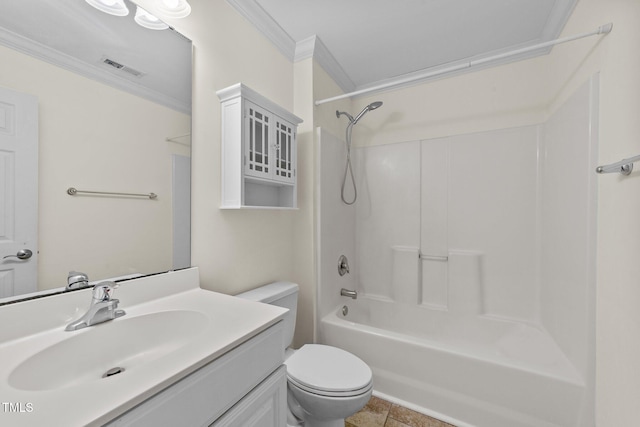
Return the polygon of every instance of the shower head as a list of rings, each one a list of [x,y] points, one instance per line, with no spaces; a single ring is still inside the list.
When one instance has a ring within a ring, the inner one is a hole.
[[[384,104],[380,101],[378,101],[370,104],[365,107],[351,122],[355,125],[368,111],[377,109],[378,108]]]
[[[380,101],[376,101],[366,106],[355,118],[348,113],[347,112],[343,112],[336,110],[336,117],[340,117],[341,115],[345,115],[349,118],[351,125],[355,125],[368,111],[377,109],[384,104]]]

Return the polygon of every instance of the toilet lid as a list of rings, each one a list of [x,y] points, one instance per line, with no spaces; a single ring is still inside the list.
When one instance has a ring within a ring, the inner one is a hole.
[[[292,383],[315,393],[332,395],[336,393],[341,394],[356,394],[371,386],[372,372],[368,365],[354,355],[338,348],[316,344],[306,344],[284,362],[287,367],[287,375]]]

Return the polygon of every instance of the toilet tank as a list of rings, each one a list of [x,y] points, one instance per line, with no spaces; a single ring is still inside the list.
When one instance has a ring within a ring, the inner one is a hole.
[[[284,318],[284,327],[285,331],[284,338],[284,349],[288,348],[292,343],[294,334],[297,310],[297,302],[299,286],[297,284],[289,282],[274,282],[237,295],[237,297],[249,300],[273,305],[289,309],[289,311]]]

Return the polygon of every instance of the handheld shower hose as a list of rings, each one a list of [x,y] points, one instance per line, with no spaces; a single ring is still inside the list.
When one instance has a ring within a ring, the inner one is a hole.
[[[378,101],[368,105],[354,118],[349,113],[336,111],[336,117],[340,117],[342,115],[346,115],[350,121],[346,129],[346,140],[347,152],[345,169],[341,189],[341,198],[344,203],[348,205],[353,205],[357,199],[357,189],[351,159],[351,145],[352,131],[353,127],[368,111],[376,109],[382,106],[382,102]],[[345,190],[347,178],[350,174],[350,177],[354,192],[353,198],[351,201],[347,201],[345,197]]]

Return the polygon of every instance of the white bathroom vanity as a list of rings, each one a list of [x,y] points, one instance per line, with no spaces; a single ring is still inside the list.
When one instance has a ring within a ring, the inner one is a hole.
[[[155,426],[162,425],[235,426],[254,425],[279,427],[286,424],[286,377],[283,365],[283,328],[281,320],[287,310],[201,289],[197,267],[126,281],[114,292],[126,314],[116,319],[75,331],[65,331],[65,326],[85,312],[91,299],[91,288],[7,305],[0,307],[0,375],[2,379],[0,383],[0,426],[64,425]]]

